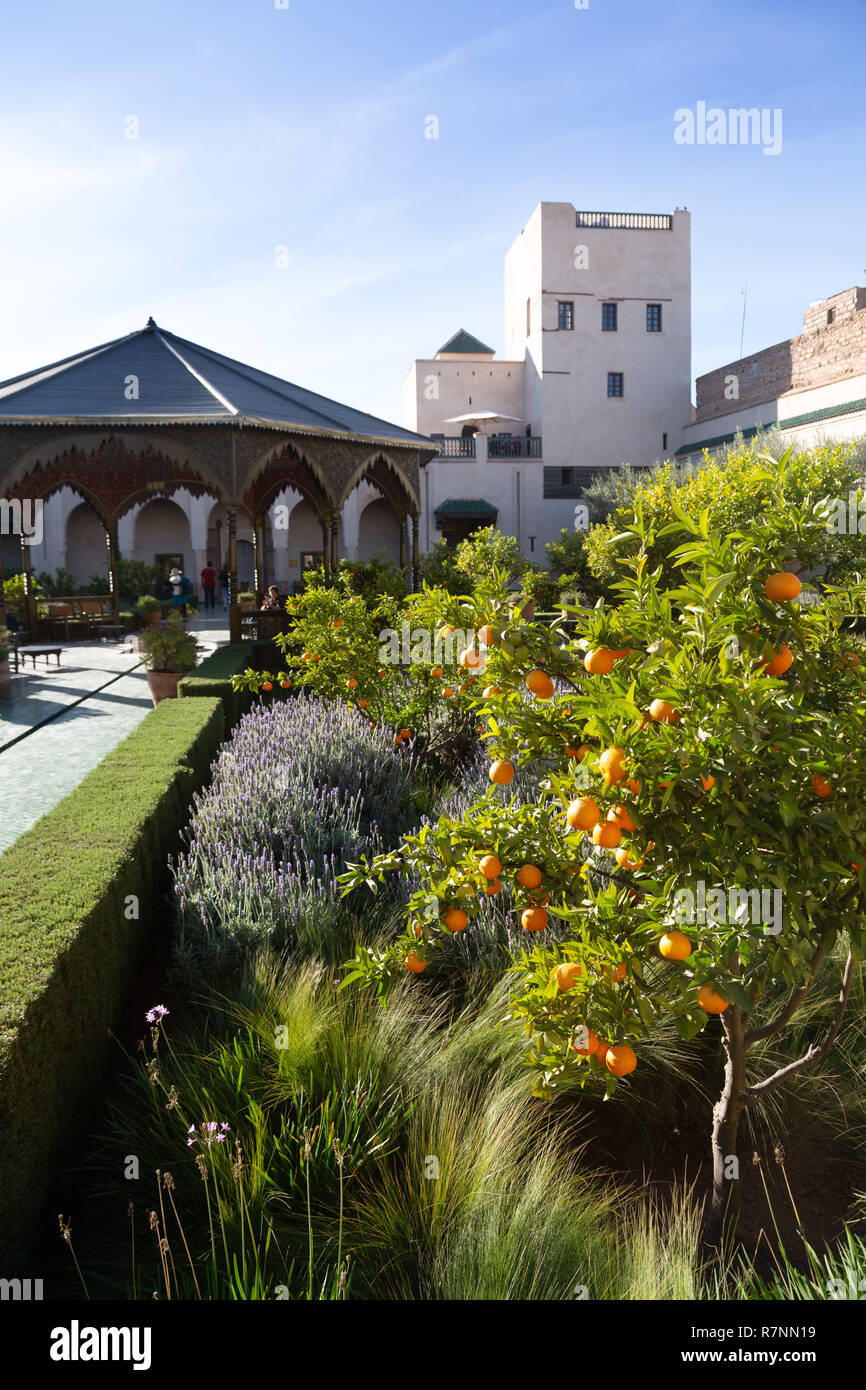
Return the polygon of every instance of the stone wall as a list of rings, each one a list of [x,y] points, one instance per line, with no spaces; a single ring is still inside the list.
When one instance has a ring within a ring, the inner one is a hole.
[[[697,421],[704,421],[752,405],[775,399],[787,392],[802,391],[861,375],[866,371],[866,288],[854,287],[809,307],[804,316],[804,332],[796,338],[779,343],[741,360],[726,365],[700,377],[696,381]]]

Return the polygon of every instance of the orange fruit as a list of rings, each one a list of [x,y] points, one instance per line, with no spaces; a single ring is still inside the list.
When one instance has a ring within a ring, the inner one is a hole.
[[[301,659],[306,662],[309,662],[313,660],[312,654],[308,652],[304,652]]]
[[[622,660],[631,654],[631,649],[627,647],[620,649],[609,649],[616,661]]]
[[[482,664],[483,658],[480,652],[474,648],[466,648],[461,654],[459,658],[459,664],[466,669],[476,669]]]
[[[353,689],[357,687],[358,683],[357,678],[352,677],[347,680],[346,684],[348,689]]]
[[[779,676],[788,670],[793,662],[793,654],[787,646],[783,645],[778,651],[774,651],[772,657],[768,660],[760,662],[766,675],[773,677]]]
[[[443,696],[447,698],[453,697],[454,691],[450,686],[443,689]]]
[[[622,982],[627,977],[627,968],[624,962],[621,962],[612,968],[612,974],[615,982]]]
[[[281,688],[287,688],[285,689],[291,688],[292,682],[289,680],[284,680],[280,682]]]
[[[412,735],[412,731],[408,728],[404,728],[399,731],[399,735],[401,739],[406,740],[411,739]]]
[[[430,674],[432,678],[437,679],[443,676],[443,668],[438,665],[431,668]]]
[[[502,865],[499,859],[493,854],[485,854],[479,862],[479,867],[483,875],[489,880],[494,880],[502,873]]]
[[[631,870],[637,869],[643,866],[644,860],[642,857],[632,858],[628,847],[622,846],[616,850],[615,858],[618,865],[623,868]]]
[[[575,963],[563,963],[556,967],[554,973],[559,991],[565,992],[573,988],[577,980],[582,974],[582,967]]]
[[[680,719],[680,712],[669,702],[663,699],[654,699],[649,706],[649,713],[652,719],[657,722],[674,723]]]
[[[800,594],[802,586],[800,581],[796,575],[790,572],[778,572],[768,577],[764,585],[765,594],[772,602],[783,602],[792,601]]]
[[[404,963],[406,968],[413,973],[420,973],[426,968],[426,961],[420,959],[414,950],[409,952],[405,958]]]
[[[368,699],[364,698],[358,701],[358,707],[361,709],[365,709],[368,704]]]
[[[637,1058],[632,1048],[624,1043],[607,1048],[604,1063],[609,1071],[616,1077],[623,1077],[635,1070],[637,1063]]]
[[[572,801],[567,808],[566,815],[567,824],[574,830],[590,831],[599,822],[600,812],[597,804],[592,798],[584,797]]]
[[[500,688],[495,685],[490,685],[485,687],[482,693],[485,698],[490,698],[500,693]]]
[[[486,895],[491,896],[497,895],[501,890],[502,885],[499,877],[489,881],[488,882],[485,889]]]
[[[461,931],[465,929],[468,923],[468,914],[462,909],[453,907],[444,914],[444,921],[449,930],[453,932]]]
[[[626,759],[625,751],[621,748],[615,746],[604,750],[599,759],[599,767],[608,784],[616,784],[624,779]]]
[[[545,909],[541,907],[532,907],[527,909],[522,913],[521,920],[523,928],[528,931],[540,931],[546,927],[549,919],[549,915]]]
[[[842,664],[844,668],[857,669],[861,664],[861,658],[857,653],[850,651],[845,651]]]
[[[555,694],[555,687],[547,673],[537,669],[529,672],[525,679],[526,688],[539,699],[549,699]]]
[[[380,667],[377,672],[379,677],[383,677],[387,674],[386,672],[386,668]]]
[[[573,757],[582,762],[590,751],[589,745],[585,744],[581,744],[577,747],[566,746],[565,752],[568,757]]]
[[[678,961],[687,958],[691,953],[692,947],[689,938],[682,932],[675,930],[662,935],[659,942],[659,952],[665,959]]]
[[[576,1031],[570,1041],[570,1046],[578,1056],[589,1056],[597,1053],[600,1045],[597,1035],[590,1029]]]
[[[637,795],[640,793],[640,783],[637,779],[631,778],[626,780],[625,786],[632,794]]]
[[[596,824],[592,833],[592,838],[595,844],[605,849],[613,849],[620,843],[622,833],[619,826],[608,820]]]
[[[535,865],[529,864],[524,864],[517,872],[516,877],[519,883],[530,890],[538,887],[542,880],[542,873]]]
[[[706,1012],[713,1014],[721,1014],[728,1006],[728,1001],[709,984],[702,986],[699,990],[697,998],[698,1006]]]
[[[343,619],[335,619],[331,625],[335,628],[339,628],[343,626]]]
[[[269,691],[273,689],[272,682],[268,681],[262,682],[262,690]]]
[[[818,773],[812,775],[811,782],[814,791],[817,796],[821,798],[829,797],[833,791],[832,783],[827,779]]]
[[[506,785],[511,783],[514,777],[514,767],[509,761],[503,760],[496,760],[491,765],[488,775],[491,782],[500,785]]]
[[[622,830],[630,833],[636,831],[636,826],[624,805],[619,805],[609,811],[607,816],[607,820],[614,823]]]
[[[591,674],[608,674],[612,669],[615,663],[616,657],[614,652],[607,648],[601,647],[587,652],[583,663],[587,672]]]
[[[701,774],[701,782],[704,790],[707,791],[711,790],[715,783],[715,777],[711,774]]]
[[[493,645],[495,639],[493,629],[489,624],[485,624],[477,631],[477,638],[480,643],[487,647]]]

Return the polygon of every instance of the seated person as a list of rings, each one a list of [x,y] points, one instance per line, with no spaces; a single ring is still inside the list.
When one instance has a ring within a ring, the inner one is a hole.
[[[269,588],[264,600],[260,611],[275,610],[279,610],[283,605],[277,586],[272,584]]]
[[[14,614],[8,611],[6,614],[5,622],[7,630],[11,633],[16,633],[22,630],[20,622]]]

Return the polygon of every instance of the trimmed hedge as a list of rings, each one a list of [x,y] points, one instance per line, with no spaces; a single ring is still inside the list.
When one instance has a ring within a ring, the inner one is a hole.
[[[235,692],[232,688],[231,678],[249,667],[259,670],[271,668],[283,660],[273,641],[248,641],[219,646],[179,683],[178,694],[182,697],[216,697],[222,700],[228,728],[232,726],[252,707],[253,698],[249,691]],[[278,698],[289,692],[275,691],[274,696]]]
[[[117,1024],[144,938],[164,911],[169,855],[175,848],[194,793],[205,783],[225,733],[225,716],[219,700],[163,701],[75,789],[0,856],[0,1268],[20,1271],[49,1179],[97,1086],[109,1029]],[[132,896],[138,899],[138,920],[129,917]]]

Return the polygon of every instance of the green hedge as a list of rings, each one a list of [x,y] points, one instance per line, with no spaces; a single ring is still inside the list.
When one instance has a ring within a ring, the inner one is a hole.
[[[178,692],[181,697],[215,697],[222,700],[228,727],[232,726],[250,709],[253,699],[249,692],[233,692],[231,678],[250,667],[257,670],[272,669],[283,660],[273,641],[248,641],[220,646],[179,683]],[[289,692],[274,691],[274,696],[283,696]]]
[[[224,736],[225,716],[219,700],[163,701],[80,785],[0,856],[0,1270],[20,1273],[48,1181],[86,1113],[87,1100],[98,1093],[108,1031],[117,1024],[142,942],[164,912],[168,857],[186,820],[193,792],[204,784]],[[139,919],[129,917],[132,896],[138,899]]]

